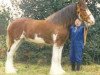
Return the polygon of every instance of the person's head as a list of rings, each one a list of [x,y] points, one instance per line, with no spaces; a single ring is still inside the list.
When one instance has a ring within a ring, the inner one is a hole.
[[[80,26],[82,22],[81,21],[81,20],[77,18],[75,21],[75,26],[78,26],[76,27]]]

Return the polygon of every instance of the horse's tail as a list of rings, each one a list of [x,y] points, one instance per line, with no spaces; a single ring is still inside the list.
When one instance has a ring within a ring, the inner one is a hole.
[[[7,33],[6,40],[6,44],[8,51],[9,51],[14,41],[12,38],[10,33],[9,32],[9,28],[7,28]]]

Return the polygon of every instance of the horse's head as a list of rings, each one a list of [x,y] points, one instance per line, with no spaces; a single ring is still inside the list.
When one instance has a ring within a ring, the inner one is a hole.
[[[88,10],[87,4],[89,0],[79,0],[79,2],[77,4],[77,12],[79,19],[80,19],[85,22],[86,26],[90,26],[95,24],[95,20],[92,14],[89,9]]]

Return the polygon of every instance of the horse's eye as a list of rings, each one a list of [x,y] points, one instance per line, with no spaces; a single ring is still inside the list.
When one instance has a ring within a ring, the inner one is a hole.
[[[79,14],[79,10],[77,13]]]

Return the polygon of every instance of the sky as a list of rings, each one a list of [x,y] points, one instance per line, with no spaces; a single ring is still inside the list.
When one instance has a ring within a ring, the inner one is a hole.
[[[10,1],[11,0],[0,0],[0,3],[5,5],[10,6],[12,5]]]
[[[11,0],[0,0],[0,5],[6,6],[5,7],[6,11],[9,6],[10,10],[10,16],[13,18],[20,18],[23,13],[19,7],[20,6],[17,6],[11,3]],[[15,0],[20,2],[22,0]]]

